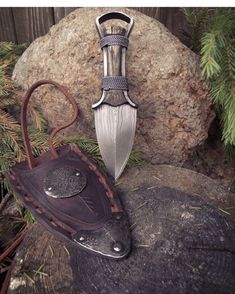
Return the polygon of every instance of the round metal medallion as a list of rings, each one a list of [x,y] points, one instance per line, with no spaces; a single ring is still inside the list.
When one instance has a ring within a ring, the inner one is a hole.
[[[73,196],[79,193],[85,188],[87,181],[86,176],[78,169],[77,168],[66,165],[65,166],[56,168],[49,171],[46,176],[44,180],[44,190],[47,195],[52,197],[55,198],[64,198]]]

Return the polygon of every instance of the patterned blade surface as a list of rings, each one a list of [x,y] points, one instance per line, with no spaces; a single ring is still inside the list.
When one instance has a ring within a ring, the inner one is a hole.
[[[130,155],[133,144],[135,132],[136,124],[137,110],[129,105],[127,104],[115,107],[103,104],[95,110],[95,121],[96,133],[99,146],[102,157],[108,171],[114,178],[116,181],[124,169]]]

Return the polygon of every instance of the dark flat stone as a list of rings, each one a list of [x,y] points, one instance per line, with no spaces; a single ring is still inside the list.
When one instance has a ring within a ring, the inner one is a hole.
[[[86,252],[76,250],[52,235],[39,224],[35,224],[18,249],[10,286],[8,293],[26,294],[43,293],[88,293],[111,293],[115,294],[130,293],[156,293],[160,294],[203,293],[229,294],[235,293],[235,233],[232,210],[226,211],[226,207],[234,207],[234,195],[218,185],[208,177],[189,170],[165,165],[129,169],[123,176],[117,186],[121,198],[129,216],[132,232],[132,251],[128,258],[118,261],[111,260],[87,254]],[[37,270],[42,266],[41,271],[45,274],[36,274]]]

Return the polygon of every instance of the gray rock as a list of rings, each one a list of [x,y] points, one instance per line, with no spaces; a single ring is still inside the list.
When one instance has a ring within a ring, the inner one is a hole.
[[[130,84],[130,95],[139,105],[137,130],[134,148],[143,151],[147,158],[156,163],[182,164],[189,156],[192,148],[202,143],[207,137],[209,127],[214,115],[211,109],[211,103],[206,83],[202,80],[199,65],[199,58],[191,50],[186,47],[159,22],[137,11],[128,9],[118,9],[131,15],[135,20],[135,25],[130,37],[130,44],[127,55],[128,76]],[[111,10],[106,8],[82,8],[74,11],[52,28],[48,34],[35,40],[22,55],[15,67],[13,78],[23,89],[27,89],[32,83],[40,79],[53,79],[69,87],[70,91],[74,94],[80,108],[80,114],[78,125],[68,130],[70,134],[80,134],[95,137],[94,120],[91,105],[99,99],[101,93],[100,88],[102,73],[102,58],[99,41],[94,22],[97,16]],[[44,86],[34,94],[35,102],[41,109],[51,127],[59,126],[69,119],[71,111],[63,96],[50,86]]]

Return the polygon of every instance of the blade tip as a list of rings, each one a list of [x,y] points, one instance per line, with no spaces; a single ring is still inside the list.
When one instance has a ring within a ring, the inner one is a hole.
[[[121,175],[122,173],[122,171],[118,171],[120,172],[115,172],[113,176],[114,180],[117,181]]]

